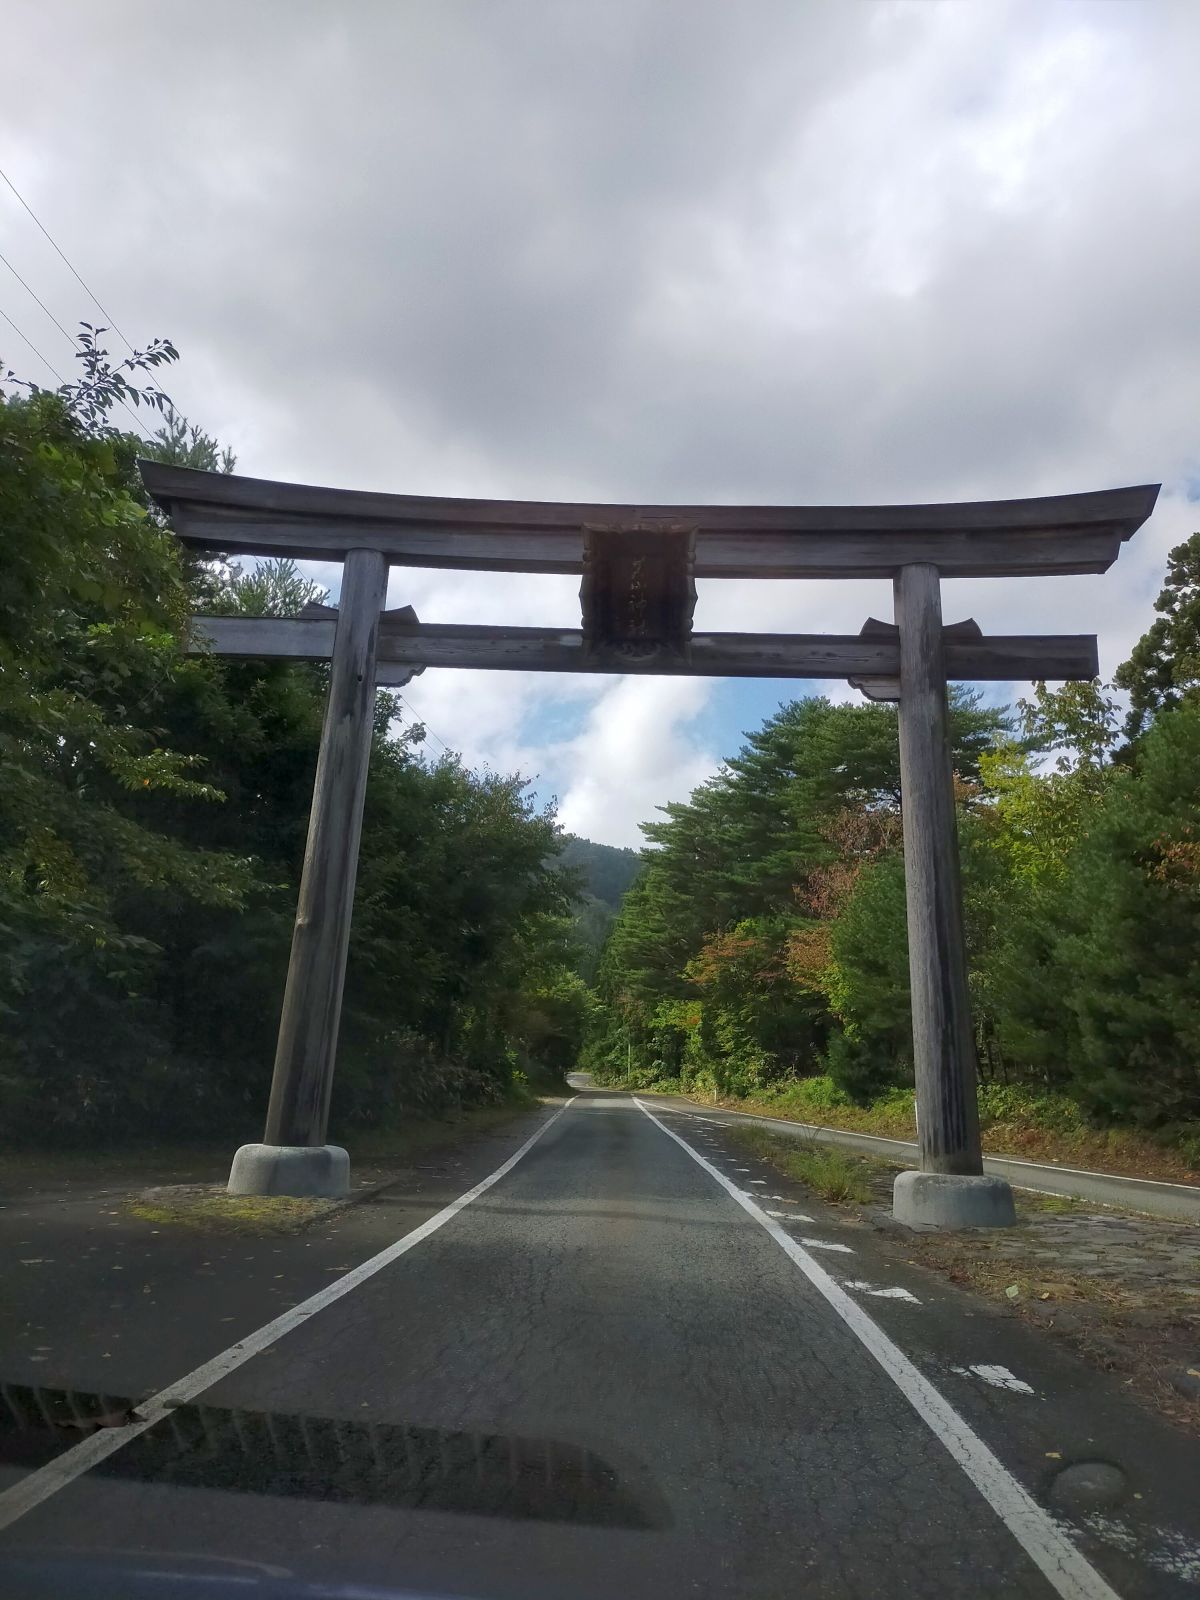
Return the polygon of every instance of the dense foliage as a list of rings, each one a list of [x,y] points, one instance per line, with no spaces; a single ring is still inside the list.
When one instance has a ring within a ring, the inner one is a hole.
[[[1200,547],[1199,534],[1173,552],[1157,620],[1118,677],[1133,699],[1122,744],[1118,706],[1097,683],[1037,688],[1012,714],[989,710],[961,692],[952,692],[952,722],[969,964],[983,1084],[1027,1086],[1059,1103],[1064,1096],[1095,1120],[1160,1128],[1195,1141],[1200,1122]],[[599,965],[599,1008],[587,1060],[603,1081],[673,1082],[728,1095],[764,1094],[812,1078],[862,1102],[913,1081],[895,712],[883,705],[840,706],[812,697],[783,707],[711,781],[650,826],[642,873],[625,900]]]
[[[114,370],[90,331],[84,381],[56,394],[7,383],[0,397],[0,524],[6,529],[0,612],[0,1122],[12,1138],[261,1132],[323,709],[325,668],[273,663],[243,664],[185,654],[187,619],[194,609],[294,614],[316,591],[290,563],[266,563],[245,574],[227,563],[188,564],[146,503],[135,468],[137,453],[228,471],[233,458],[168,411],[154,450],[111,426],[115,403],[147,400],[132,380],[175,356],[164,343]],[[423,760],[419,729],[396,735],[392,697],[379,695],[333,1116],[378,1122],[399,1105],[431,1109],[504,1094],[518,1071],[562,1071],[576,1056],[590,998],[576,970],[570,912],[577,885],[558,860],[561,841],[552,813],[535,809],[520,778],[468,773],[455,759]]]
[[[601,952],[623,897],[640,870],[640,858],[635,850],[602,844],[569,834],[564,841],[560,859],[563,865],[575,870],[579,883],[574,923],[580,974],[590,983],[594,981]]]

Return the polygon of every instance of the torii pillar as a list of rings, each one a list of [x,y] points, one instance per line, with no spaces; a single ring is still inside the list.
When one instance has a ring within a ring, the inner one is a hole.
[[[240,1146],[235,1154],[227,1187],[229,1193],[340,1198],[349,1191],[349,1158],[346,1149],[326,1142],[374,718],[379,631],[388,578],[388,562],[378,550],[354,549],[346,552],[331,658],[331,670],[263,1143]],[[393,684],[408,681],[414,672],[394,669],[385,674]],[[306,607],[307,615],[333,616],[328,607]],[[401,614],[416,620],[409,607]]]
[[[947,683],[938,567],[922,563],[903,566],[894,580],[895,615],[900,644],[899,727],[902,815],[920,1171],[901,1172],[894,1184],[893,1215],[903,1224],[948,1227],[1011,1225],[1015,1220],[1013,1194],[1003,1177],[984,1175],[977,1100],[977,1062],[970,1002],[948,720]]]

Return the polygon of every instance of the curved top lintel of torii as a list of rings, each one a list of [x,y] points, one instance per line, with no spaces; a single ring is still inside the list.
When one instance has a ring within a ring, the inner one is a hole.
[[[393,564],[453,569],[583,574],[588,535],[687,531],[694,535],[694,578],[812,578],[891,577],[907,564],[932,563],[945,577],[1070,574],[1104,572],[1155,507],[1158,484],[1034,498],[888,506],[824,506],[647,505],[447,498],[337,489],[200,471],[143,460],[139,465],[144,484],[181,539],[193,548],[338,561],[352,548],[376,548]]]

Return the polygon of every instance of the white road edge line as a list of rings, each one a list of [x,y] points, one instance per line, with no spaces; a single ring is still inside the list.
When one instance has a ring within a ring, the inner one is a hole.
[[[634,1095],[633,1102],[761,1225],[804,1274],[901,1391],[921,1419],[949,1452],[1062,1600],[1119,1600],[1119,1596],[928,1379],[822,1266],[759,1207],[754,1198],[737,1189],[721,1172],[663,1123]]]
[[[0,1494],[0,1532],[7,1528],[36,1507],[162,1420],[176,1406],[190,1401],[337,1300],[345,1296],[441,1228],[509,1173],[572,1104],[574,1097],[547,1119],[519,1149],[486,1178],[388,1247],[142,1403],[135,1407],[139,1420],[124,1427],[101,1429]]]

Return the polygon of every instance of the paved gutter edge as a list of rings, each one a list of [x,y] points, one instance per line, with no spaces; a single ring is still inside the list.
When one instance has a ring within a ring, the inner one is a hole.
[[[1200,1222],[1200,1187],[1029,1162],[1018,1158],[984,1155],[984,1171],[1008,1179],[1012,1186],[1043,1193],[1051,1193],[1141,1212],[1170,1220]],[[640,1091],[643,1098],[685,1105],[701,1113],[760,1125],[792,1136],[836,1144],[870,1155],[881,1156],[907,1167],[916,1166],[917,1143],[752,1113],[744,1113],[691,1100],[681,1095],[656,1095],[654,1091]]]

